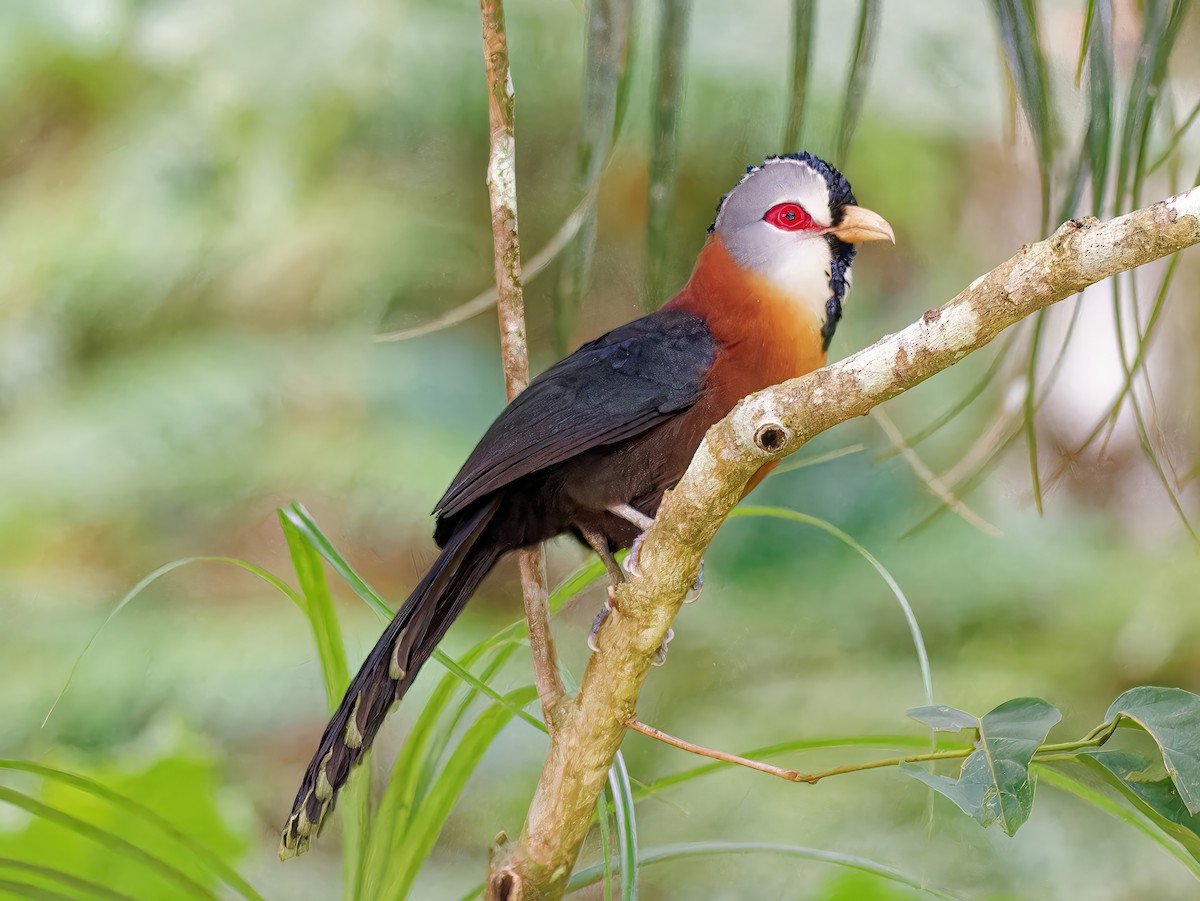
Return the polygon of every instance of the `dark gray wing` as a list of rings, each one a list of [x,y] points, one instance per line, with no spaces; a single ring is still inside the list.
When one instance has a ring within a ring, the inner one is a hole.
[[[539,375],[501,414],[485,434],[435,508],[440,517],[450,517],[495,490],[596,447],[618,442],[648,430],[695,404],[698,399],[718,346],[702,318],[682,310],[662,310],[620,327],[587,344]]]

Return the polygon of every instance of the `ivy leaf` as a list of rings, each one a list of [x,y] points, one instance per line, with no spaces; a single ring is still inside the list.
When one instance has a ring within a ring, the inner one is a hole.
[[[964,762],[957,780],[928,772],[913,764],[902,764],[900,770],[928,785],[951,800],[985,827],[997,822],[1010,837],[1028,818],[1033,804],[1034,786],[1028,771],[1034,754],[1050,730],[1061,718],[1059,711],[1045,701],[1034,698],[1018,698],[1001,704],[979,720],[978,748]]]
[[[954,732],[980,728],[979,720],[974,715],[958,709],[944,705],[914,707],[906,712],[907,716],[927,725],[937,731]]]
[[[1143,686],[1131,689],[1118,697],[1109,708],[1106,719],[1110,721],[1117,716],[1132,720],[1149,734],[1159,746],[1166,769],[1190,815],[1200,814],[1200,697],[1182,689]]]
[[[1190,813],[1174,784],[1162,767],[1137,754],[1114,750],[1100,750],[1077,756],[1077,760],[1097,774],[1164,832],[1180,843],[1194,859],[1200,861],[1200,816]]]

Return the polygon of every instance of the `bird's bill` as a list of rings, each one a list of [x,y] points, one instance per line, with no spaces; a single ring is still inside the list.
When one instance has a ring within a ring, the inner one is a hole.
[[[829,228],[827,232],[848,243],[858,243],[876,240],[888,240],[895,244],[895,236],[889,223],[880,215],[868,209],[850,204],[844,208],[841,222],[837,226]]]

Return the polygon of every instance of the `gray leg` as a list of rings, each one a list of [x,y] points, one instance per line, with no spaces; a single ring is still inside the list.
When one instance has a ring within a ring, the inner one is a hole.
[[[580,532],[589,545],[601,559],[609,576],[610,584],[605,602],[595,618],[587,639],[588,648],[594,653],[598,650],[596,640],[600,628],[612,609],[612,599],[616,589],[624,580],[624,573],[612,553],[607,540],[601,533],[588,530],[580,527]]]
[[[653,518],[647,516],[628,504],[619,504],[608,508],[609,512],[631,523],[636,526],[644,532],[652,526],[654,521]]]
[[[585,540],[601,559],[609,576],[611,586],[614,591],[624,580],[624,572],[612,553],[607,540],[600,532],[596,532],[580,527],[579,530]]]

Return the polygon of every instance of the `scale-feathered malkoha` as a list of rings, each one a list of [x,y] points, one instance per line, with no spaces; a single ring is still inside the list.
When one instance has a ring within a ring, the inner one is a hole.
[[[390,708],[399,700],[485,576],[504,554],[570,532],[600,554],[614,582],[622,577],[612,553],[631,545],[656,514],[663,492],[678,483],[706,431],[746,395],[821,367],[840,317],[857,242],[894,238],[884,218],[857,205],[848,182],[836,169],[811,154],[772,157],[750,170],[719,204],[710,235],[684,288],[658,311],[606,333],[543,372],[496,418],[436,507],[435,541],[443,550],[368,655],[327,726],[304,776],[282,836],[281,856],[302,852],[333,806],[337,793],[368,749]],[[751,480],[748,491],[766,474],[766,466]]]

